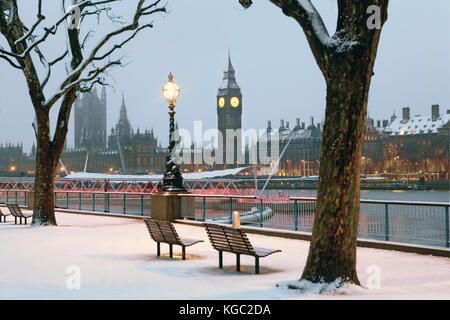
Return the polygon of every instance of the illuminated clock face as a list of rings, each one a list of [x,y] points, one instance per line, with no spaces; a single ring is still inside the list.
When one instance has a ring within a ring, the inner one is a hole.
[[[225,104],[225,99],[224,97],[220,97],[218,101],[218,104],[220,108],[223,108]]]
[[[231,106],[236,108],[237,107],[239,106],[240,102],[238,97],[232,97],[230,100],[230,102]]]

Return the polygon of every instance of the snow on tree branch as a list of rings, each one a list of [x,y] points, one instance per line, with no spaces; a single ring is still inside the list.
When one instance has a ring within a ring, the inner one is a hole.
[[[13,67],[17,69],[23,70],[22,67],[16,64],[6,55],[0,55],[0,58],[5,60]],[[2,51],[1,49],[0,51]]]
[[[275,5],[279,7],[285,15],[291,17],[297,21],[303,29],[318,64],[322,71],[326,72],[326,51],[337,44],[335,39],[330,36],[326,27],[319,13],[311,2],[310,0],[269,0]],[[239,0],[240,4],[245,8],[249,8],[252,4],[252,0]]]
[[[152,28],[153,24],[146,24],[139,27],[139,21],[142,16],[153,14],[157,12],[166,12],[165,6],[159,7],[160,0],[144,7],[146,0],[140,0],[134,15],[132,22],[120,28],[105,35],[94,47],[88,56],[88,57],[81,61],[76,68],[73,69],[62,82],[57,91],[54,95],[44,102],[44,106],[50,109],[62,96],[73,88],[73,87],[89,80],[95,80],[91,77],[85,78],[79,81],[78,80],[85,70],[95,61],[100,61],[105,59],[115,52],[116,50],[121,48],[136,36],[141,30],[148,28]],[[133,33],[120,43],[112,46],[112,48],[105,53],[100,55],[98,55],[101,49],[105,47],[113,38],[129,31],[134,31]],[[81,3],[84,7],[110,2],[110,1],[91,2],[87,1]],[[102,68],[100,74],[108,68],[116,64],[107,63],[105,69]]]

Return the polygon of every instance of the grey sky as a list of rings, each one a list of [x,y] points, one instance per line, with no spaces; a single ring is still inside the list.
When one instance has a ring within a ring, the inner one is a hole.
[[[168,126],[167,103],[162,99],[161,88],[165,83],[169,72],[173,72],[175,81],[182,89],[176,109],[176,118],[180,126],[192,130],[194,120],[203,120],[205,129],[217,126],[216,96],[227,60],[227,52],[229,48],[238,83],[243,91],[243,128],[263,128],[270,119],[275,127],[282,118],[294,123],[297,116],[307,123],[312,115],[317,120],[323,120],[325,108],[325,83],[312,55],[302,30],[294,20],[285,16],[267,0],[254,1],[254,6],[244,11],[236,0],[169,0],[170,14],[153,17],[154,29],[145,31],[123,52],[129,64],[126,68],[112,71],[110,80],[115,90],[108,88],[108,131],[118,120],[122,91],[124,91],[129,117],[134,128],[153,128],[163,144],[167,144]],[[429,114],[431,104],[440,104],[442,114],[450,107],[449,88],[450,1],[446,0],[390,0],[389,19],[383,31],[369,99],[369,115],[376,119],[389,119],[394,109],[399,116],[403,106],[410,106],[412,114]],[[0,142],[23,142],[28,153],[34,140],[31,124],[34,116],[22,74],[0,60]],[[334,0],[315,0],[314,3],[321,13],[330,32],[334,33],[337,8]],[[47,46],[46,52],[53,58],[64,49],[60,40],[58,45]],[[134,8],[135,0],[126,0],[126,5],[133,2],[133,6],[122,5],[119,14],[129,16]],[[48,6],[46,26],[55,18],[60,9]],[[22,14],[31,20],[35,12],[35,5],[22,7]],[[69,131],[69,146],[73,146],[73,132]],[[61,67],[54,75],[64,75]],[[60,81],[58,77],[50,86],[54,86]],[[51,112],[55,120],[57,109]],[[63,40],[62,32],[56,39]],[[54,5],[55,1],[46,1]]]

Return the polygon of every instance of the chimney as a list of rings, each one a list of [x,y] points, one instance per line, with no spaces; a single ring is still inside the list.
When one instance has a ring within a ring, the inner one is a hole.
[[[300,123],[300,118],[296,118],[296,127],[297,129],[300,128],[301,124]]]
[[[311,117],[311,125],[314,125],[314,117]]]
[[[304,130],[305,128],[305,122],[302,122],[301,128]]]
[[[280,121],[280,128],[284,128],[284,121],[282,118]]]
[[[397,118],[395,114],[395,113],[391,116],[390,121],[392,122]]]
[[[408,107],[402,109],[402,114],[403,118],[402,116],[403,123],[407,123],[410,119],[410,108]]]
[[[450,114],[450,109],[448,109],[447,112],[447,114]]]
[[[439,117],[439,105],[432,105],[431,109],[432,111],[432,121],[436,121]]]
[[[320,126],[321,126],[319,122],[317,125],[317,129],[320,130]]]
[[[389,121],[387,120],[383,120],[383,128],[384,128],[388,127],[389,123]]]
[[[381,121],[379,120],[377,120],[377,128],[380,128],[381,126]]]
[[[267,123],[267,129],[270,130],[272,129],[271,125],[271,121],[269,120]]]
[[[289,121],[286,121],[286,128],[289,129]]]

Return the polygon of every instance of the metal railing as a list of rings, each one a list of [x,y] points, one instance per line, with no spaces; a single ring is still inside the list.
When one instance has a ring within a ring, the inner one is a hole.
[[[444,247],[450,248],[450,224],[449,209],[450,203],[393,201],[361,200],[358,231],[358,237],[360,238]],[[180,204],[180,217],[202,221],[210,221],[222,223],[231,223],[233,210],[252,215],[252,218],[240,223],[254,226],[312,232],[316,198],[308,197],[292,197],[287,200],[276,201],[272,199],[266,200],[262,198],[249,196],[237,196],[199,195],[187,194],[189,195],[180,195],[182,204],[183,198],[195,197],[195,212],[184,213]]]
[[[74,210],[123,214],[133,215],[150,216],[151,200],[151,194],[147,193],[117,192],[100,192],[66,191],[56,191],[54,194],[54,204],[55,208]],[[29,191],[4,191],[0,193],[0,203],[14,203],[23,206],[27,206]]]
[[[241,224],[247,224],[253,226],[311,232],[313,227],[316,197],[294,197],[277,199],[252,196],[222,195],[188,194],[180,194],[180,217],[202,221],[214,221],[220,223],[231,223],[233,211],[247,214],[241,217]],[[450,248],[450,222],[449,211],[450,203],[365,200],[361,199],[358,232],[360,238],[444,247]],[[55,207],[63,209],[132,215],[151,216],[151,193],[111,192],[56,191],[54,195]],[[29,199],[28,191],[0,191],[0,202],[16,204],[26,206]],[[193,210],[189,210],[186,202],[189,197],[193,204]]]
[[[27,204],[28,198],[27,200],[28,195],[28,191],[22,190],[24,191],[10,191],[6,190],[4,191],[0,191],[0,203],[14,203],[14,204],[26,206]]]
[[[54,192],[54,198],[55,208],[59,208],[73,210],[98,212],[124,214],[133,215],[150,216],[151,200],[151,194],[147,193],[117,192],[88,192],[68,191],[64,192]]]

